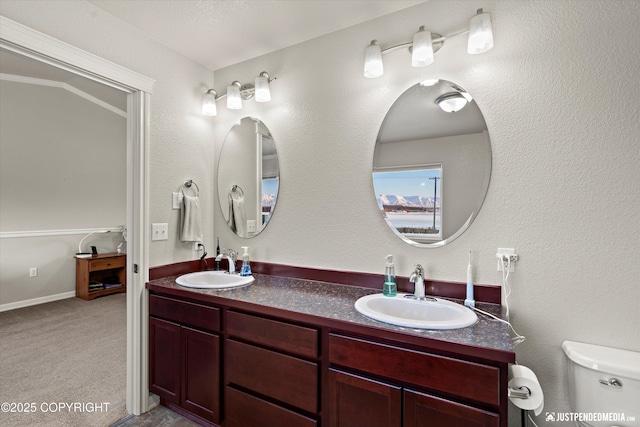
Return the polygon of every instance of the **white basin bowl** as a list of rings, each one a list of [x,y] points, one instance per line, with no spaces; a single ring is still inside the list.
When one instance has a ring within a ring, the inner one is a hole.
[[[470,309],[462,305],[446,300],[438,299],[434,301],[426,300],[419,300],[403,297],[408,294],[399,294],[394,297],[389,297],[382,294],[373,294],[359,298],[355,304],[356,310],[367,317],[386,323],[399,326],[422,329],[436,329],[440,330],[464,328],[477,323],[477,315]]]
[[[249,285],[255,280],[253,276],[241,276],[222,271],[201,271],[187,274],[180,276],[176,279],[176,283],[181,286],[192,288],[211,289],[227,289],[245,286]]]

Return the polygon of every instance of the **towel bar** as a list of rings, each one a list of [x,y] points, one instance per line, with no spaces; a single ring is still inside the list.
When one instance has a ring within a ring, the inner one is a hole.
[[[196,188],[196,196],[200,195],[199,194],[199,188],[197,184],[191,179],[188,180],[183,183],[183,184],[184,187],[191,188],[193,184]],[[183,193],[184,195],[184,192]]]
[[[241,197],[244,197],[244,193],[242,189],[239,185],[233,184],[235,185],[232,185],[229,191],[229,195],[232,199],[232,193],[237,192],[238,192]]]

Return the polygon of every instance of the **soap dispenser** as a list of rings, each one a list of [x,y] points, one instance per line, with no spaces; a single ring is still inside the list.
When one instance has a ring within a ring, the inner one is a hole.
[[[252,274],[250,266],[249,256],[248,252],[248,248],[249,247],[246,246],[242,247],[242,248],[244,252],[242,256],[242,260],[243,260],[241,269],[240,274],[240,276],[251,276]]]
[[[393,255],[390,254],[386,256],[387,263],[385,269],[385,275],[383,287],[383,296],[395,297],[397,294],[397,289],[395,273],[395,268],[393,262]]]

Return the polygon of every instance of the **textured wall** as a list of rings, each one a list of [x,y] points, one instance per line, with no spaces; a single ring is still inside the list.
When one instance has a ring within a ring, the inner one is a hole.
[[[498,247],[514,247],[521,256],[512,279],[511,313],[516,329],[528,339],[517,348],[517,360],[535,370],[546,393],[546,411],[568,411],[567,382],[561,342],[568,339],[640,351],[640,336],[628,323],[640,321],[637,303],[640,299],[639,268],[640,151],[637,71],[640,66],[639,2],[625,1],[434,1],[215,72],[220,87],[235,79],[247,81],[264,69],[279,78],[272,85],[272,103],[266,104],[247,103],[243,111],[220,109],[216,129],[216,153],[233,122],[245,115],[258,116],[272,131],[280,159],[281,189],[275,215],[263,233],[248,241],[231,236],[216,209],[216,230],[224,246],[250,245],[253,259],[298,265],[383,273],[385,253],[395,253],[397,274],[408,275],[414,263],[426,264],[428,277],[464,281],[467,250],[473,249],[477,282],[501,284],[494,255]],[[421,79],[438,76],[459,84],[473,94],[485,117],[492,142],[493,170],[487,198],[474,224],[455,242],[438,249],[416,249],[400,241],[388,228],[377,211],[370,174],[377,131],[389,107],[402,92]],[[467,55],[465,37],[448,41],[429,68],[411,69],[408,54],[401,51],[385,54],[385,76],[372,80],[362,78],[363,49],[374,37],[385,47],[409,40],[420,24],[443,34],[462,28],[480,6],[492,13],[496,43],[494,49],[482,55]]]
[[[306,266],[382,273],[386,253],[396,254],[398,275],[407,275],[415,262],[425,263],[429,277],[464,281],[467,249],[474,250],[477,283],[501,283],[494,256],[497,247],[514,247],[522,257],[512,278],[511,319],[527,340],[517,348],[518,361],[536,370],[546,395],[546,411],[568,410],[565,363],[560,344],[565,338],[640,351],[640,339],[628,322],[638,322],[640,235],[639,124],[637,70],[640,65],[639,1],[434,1],[215,72],[218,90],[235,79],[248,82],[264,69],[279,78],[272,86],[273,101],[267,105],[248,101],[244,110],[234,113],[222,105],[216,119],[203,119],[198,113],[200,96],[211,74],[84,2],[1,1],[0,13],[157,80],[152,100],[151,221],[173,223],[177,212],[168,210],[169,194],[183,179],[195,178],[206,196],[205,240],[213,243],[212,218],[222,246],[237,248],[248,243],[253,259]],[[451,244],[439,249],[417,249],[403,243],[388,228],[377,211],[370,173],[376,134],[388,109],[402,92],[423,78],[432,76],[446,78],[470,91],[483,112],[492,141],[493,173],[486,201],[472,227]],[[253,240],[238,239],[227,229],[217,208],[211,152],[219,153],[225,135],[235,121],[246,115],[258,116],[269,127],[278,149],[282,180],[277,208],[269,226]],[[460,29],[480,6],[492,13],[496,42],[494,50],[478,56],[466,55],[464,37],[447,42],[428,69],[411,69],[407,53],[399,51],[385,55],[385,76],[371,81],[362,77],[363,48],[376,37],[384,47],[409,40],[420,24],[442,34]],[[173,239],[151,245],[152,266],[187,259],[193,254]],[[333,203],[348,198],[352,203]]]
[[[178,191],[184,180],[193,179],[200,186],[201,206],[205,212],[213,212],[213,143],[212,139],[214,124],[212,118],[202,116],[200,111],[202,95],[213,83],[213,73],[201,66],[194,63],[84,0],[19,0],[3,0],[0,4],[0,13],[6,17],[135,71],[155,80],[154,90],[151,98],[150,137],[150,222],[155,223],[169,223],[169,241],[151,242],[150,265],[161,265],[196,258],[197,254],[193,249],[193,244],[183,243],[178,240],[178,224],[179,210],[171,210],[171,192]],[[210,219],[204,223],[203,231],[206,237],[213,234],[213,225]]]

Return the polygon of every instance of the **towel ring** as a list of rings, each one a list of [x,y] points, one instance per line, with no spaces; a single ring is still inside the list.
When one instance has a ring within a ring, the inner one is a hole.
[[[240,197],[244,197],[244,193],[242,189],[239,185],[234,184],[234,185],[231,186],[229,191],[229,195],[232,199],[232,193],[236,192],[239,193]]]
[[[199,194],[199,187],[191,178],[183,183],[183,186],[187,188],[191,188],[193,184],[197,188],[195,189],[196,195],[197,197]],[[184,195],[184,190],[183,193]]]

